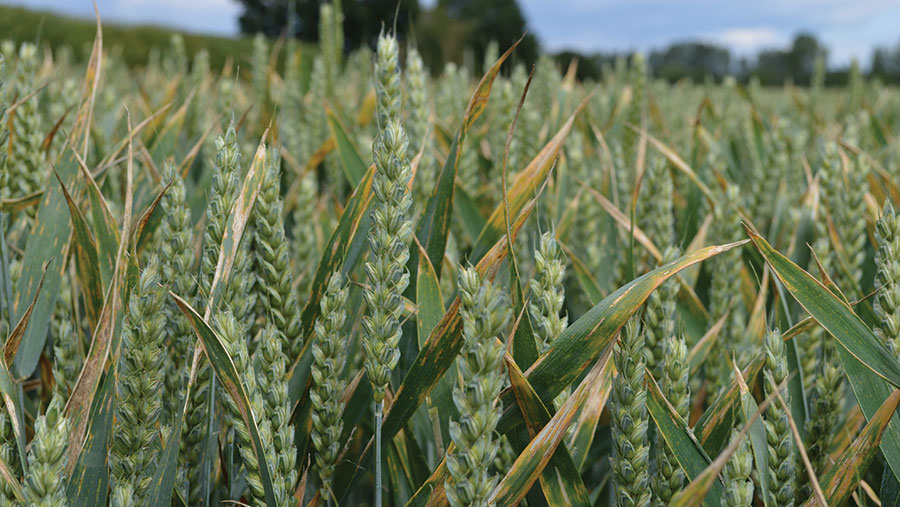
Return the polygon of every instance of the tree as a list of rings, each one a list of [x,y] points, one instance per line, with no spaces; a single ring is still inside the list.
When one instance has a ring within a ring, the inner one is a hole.
[[[796,35],[789,50],[785,53],[785,60],[786,70],[789,75],[793,77],[795,84],[802,85],[809,85],[814,71],[816,60],[821,57],[827,60],[827,50],[818,40],[815,36],[807,33],[801,33]]]
[[[708,77],[719,80],[729,73],[731,62],[730,52],[725,48],[702,42],[681,42],[672,45],[663,50],[652,52],[649,59],[652,71],[654,76],[672,81],[688,77],[697,82],[703,81]]]
[[[341,3],[344,19],[345,48],[353,49],[362,45],[373,46],[382,27],[389,28],[396,26],[397,37],[403,40],[409,28],[416,20],[419,14],[418,0],[362,0]],[[293,1],[296,14],[296,22],[291,34],[303,40],[314,42],[318,41],[319,11],[320,5],[331,1],[320,0],[238,0],[244,7],[244,13],[238,18],[242,33],[254,33],[261,32],[271,37],[276,37],[288,32],[290,2]]]
[[[438,0],[434,10],[441,11],[435,15],[458,21],[462,26],[465,33],[464,46],[474,52],[475,62],[482,62],[486,46],[493,40],[498,43],[501,51],[507,49],[524,34],[526,35],[515,51],[514,57],[529,65],[537,59],[539,48],[538,39],[531,33],[526,34],[527,26],[525,18],[516,0]],[[444,59],[457,60],[461,59],[461,54],[445,55]]]
[[[886,82],[891,82],[895,83],[900,81],[900,45],[888,48],[882,47],[878,47],[873,51],[871,69],[871,76],[879,78]]]

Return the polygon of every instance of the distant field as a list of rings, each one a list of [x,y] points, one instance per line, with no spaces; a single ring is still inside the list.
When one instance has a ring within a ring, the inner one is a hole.
[[[237,63],[245,63],[249,59],[252,48],[252,37],[230,38],[181,32],[156,26],[144,25],[121,25],[103,22],[104,46],[121,51],[121,58],[129,66],[144,65],[152,48],[166,48],[172,33],[182,33],[187,53],[192,55],[204,47],[209,52],[211,68],[220,68],[230,56]],[[78,57],[83,57],[88,53],[95,34],[95,26],[92,20],[68,17],[46,11],[30,10],[22,7],[0,6],[0,38],[13,40],[17,42],[32,41],[48,44],[53,48],[66,45],[71,47]]]

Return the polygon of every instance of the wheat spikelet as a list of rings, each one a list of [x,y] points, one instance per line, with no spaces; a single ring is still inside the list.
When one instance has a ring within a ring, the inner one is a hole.
[[[459,283],[460,313],[463,324],[463,347],[458,360],[460,382],[454,386],[453,399],[461,418],[450,422],[450,434],[456,448],[448,454],[446,461],[449,477],[445,485],[448,501],[452,506],[484,505],[498,479],[489,471],[499,450],[499,442],[493,435],[501,410],[498,399],[504,380],[502,359],[504,347],[500,340],[511,318],[511,313],[500,290],[480,277],[474,268],[460,268]]]
[[[29,466],[23,489],[28,505],[36,505],[62,507],[67,505],[66,494],[66,477],[65,470],[67,459],[67,446],[70,428],[68,419],[63,412],[63,401],[54,395],[44,415],[38,417],[35,423],[35,434],[27,457]],[[116,505],[116,498],[112,498],[112,504]]]
[[[649,445],[647,436],[648,420],[646,405],[646,391],[643,384],[645,372],[644,341],[639,322],[635,316],[631,318],[620,333],[620,337],[614,348],[614,361],[618,374],[614,381],[610,399],[611,403],[611,426],[613,445],[613,451],[610,457],[610,463],[613,473],[614,492],[617,505],[640,506],[648,506],[651,499],[649,473]]]

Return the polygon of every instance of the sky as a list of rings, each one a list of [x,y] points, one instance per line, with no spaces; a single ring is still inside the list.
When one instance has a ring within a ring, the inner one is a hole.
[[[530,28],[548,50],[574,49],[582,51],[613,50],[638,50],[646,52],[677,41],[704,40],[727,46],[738,56],[751,55],[762,49],[783,47],[789,44],[794,34],[802,30],[813,33],[828,46],[830,65],[846,65],[855,57],[866,65],[874,46],[893,46],[900,42],[900,0],[855,0],[851,3],[846,0],[629,0],[519,0]],[[102,20],[129,23],[150,23],[203,33],[234,35],[238,31],[237,19],[242,8],[236,0],[97,0]],[[76,16],[93,16],[92,0],[0,0],[1,3],[48,9]],[[419,0],[426,7],[435,0]]]

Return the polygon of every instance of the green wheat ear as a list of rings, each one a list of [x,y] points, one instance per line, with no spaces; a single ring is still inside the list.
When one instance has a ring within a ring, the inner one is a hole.
[[[648,72],[645,56],[640,53],[635,53],[632,58],[629,79],[632,91],[632,99],[628,111],[628,122],[635,126],[643,127],[646,115],[647,103],[647,92]],[[637,133],[631,129],[624,129],[623,134],[623,155],[626,163],[630,167],[636,162],[637,148]]]
[[[536,274],[531,286],[532,297],[529,306],[529,310],[539,343],[540,354],[545,353],[566,327],[568,319],[566,315],[560,316],[565,297],[563,282],[565,275],[565,266],[562,259],[562,253],[551,232],[546,232],[541,236],[539,247],[535,253],[535,268]]]
[[[645,353],[647,360],[647,367],[655,377],[660,378],[666,363],[665,352],[667,338],[675,336],[677,299],[680,286],[677,279],[669,279],[649,295],[644,314],[645,318]],[[680,255],[680,251],[677,247],[671,246],[664,251],[660,265],[664,265],[677,259]]]
[[[407,55],[407,105],[406,110],[410,150],[414,154],[418,153],[430,134],[430,124],[429,120],[430,110],[428,102],[427,76],[422,59],[415,47],[409,47]],[[421,209],[434,187],[437,174],[436,165],[431,157],[429,148],[425,147],[418,168],[414,186],[415,201]]]
[[[319,19],[319,40],[325,64],[326,74],[325,84],[327,93],[332,97],[336,86],[341,69],[341,62],[344,46],[344,39],[343,24],[344,18],[339,1],[331,3],[324,3],[320,6]]]
[[[190,207],[186,200],[186,191],[183,179],[170,160],[164,164],[163,181],[171,185],[159,205],[162,212],[162,220],[156,234],[156,241],[161,267],[161,282],[168,284],[167,289],[182,297],[190,297],[194,288],[193,270],[195,269],[195,257],[193,245],[193,233]],[[165,385],[166,389],[165,404],[166,411],[170,417],[181,408],[180,403],[187,385],[190,366],[190,354],[195,338],[189,322],[172,298],[166,297],[164,310],[166,321],[166,338],[171,348],[171,352],[165,355],[166,366]]]
[[[896,214],[892,205],[887,199],[881,215],[876,224],[875,233],[878,246],[875,256],[876,271],[875,282],[875,299],[873,306],[878,319],[874,332],[890,349],[896,358],[900,361],[900,217]]]
[[[13,197],[21,197],[39,190],[44,183],[45,167],[41,145],[45,134],[42,127],[42,119],[39,107],[40,95],[38,94],[24,102],[16,109],[12,119],[12,131],[16,140],[12,144],[8,162],[10,170],[8,182],[13,185],[11,193]],[[15,88],[17,96],[24,97],[31,93],[35,82],[34,77],[37,65],[37,47],[30,43],[23,43],[20,48],[18,62],[16,66]],[[31,218],[36,213],[37,207],[32,206],[26,210]]]
[[[741,253],[739,249],[732,249],[722,255],[710,259],[711,271],[711,278],[709,312],[713,322],[728,314],[726,321],[709,354],[710,359],[705,365],[707,376],[711,385],[710,392],[716,395],[727,385],[732,374],[730,359],[743,342],[743,327],[745,323],[745,309],[738,296],[739,292],[735,288],[740,286],[740,273],[742,268]],[[730,184],[725,191],[719,194],[715,208],[709,234],[712,240],[718,245],[740,239],[741,232],[740,217],[733,205],[739,201],[739,188]]]
[[[222,341],[238,372],[242,373],[242,378],[253,413],[258,417],[258,427],[263,449],[268,463],[274,463],[275,454],[271,421],[267,418],[258,416],[266,413],[264,401],[260,391],[256,372],[249,355],[247,344],[246,330],[229,309],[218,313],[215,317],[214,325]],[[255,505],[265,505],[265,493],[260,476],[260,463],[255,454],[249,431],[242,418],[240,410],[231,396],[225,395],[223,402],[226,408],[226,420],[229,427],[234,429],[239,450],[246,474],[247,485]],[[285,493],[283,488],[276,488],[276,498],[284,498]],[[284,481],[273,481],[273,486],[284,485]],[[274,477],[274,470],[269,470],[270,477]]]
[[[499,440],[493,435],[502,410],[498,399],[504,382],[503,365],[504,345],[502,339],[511,317],[511,311],[500,289],[482,278],[473,268],[460,268],[459,281],[460,314],[463,325],[463,346],[458,359],[459,381],[453,390],[453,399],[461,418],[450,422],[450,435],[456,447],[447,455],[446,464],[450,475],[445,485],[448,502],[453,506],[485,505],[497,480],[490,470],[499,450]]]
[[[295,358],[300,355],[302,344],[299,316],[300,310],[295,293],[292,289],[293,279],[289,256],[288,243],[285,236],[282,212],[283,205],[280,193],[280,158],[276,149],[270,149],[266,161],[262,185],[251,215],[253,226],[254,277],[256,278],[257,322],[271,320],[283,337],[282,349],[286,357]]]
[[[725,466],[722,473],[722,478],[726,487],[723,505],[729,507],[748,507],[752,504],[754,493],[754,486],[751,476],[753,469],[753,457],[749,441],[749,437],[745,435],[742,439],[737,449]],[[731,438],[739,438],[739,428],[733,428]]]
[[[237,143],[233,119],[224,136],[216,138],[217,155],[215,160],[211,193],[207,207],[207,221],[204,231],[197,299],[197,306],[203,308],[206,304],[218,260],[219,251],[228,218],[239,190],[240,150]],[[209,458],[199,444],[207,440],[209,425],[209,402],[212,373],[211,368],[206,358],[202,357],[183,428],[180,457],[188,493],[188,501],[192,504],[206,502],[200,481],[205,468],[205,460]],[[240,275],[234,274],[231,279]]]
[[[402,98],[401,72],[399,66],[399,48],[395,36],[382,34],[378,37],[375,67],[376,113],[378,129],[385,129],[391,120],[399,121],[400,117]]]
[[[817,476],[821,477],[826,469],[840,415],[843,379],[840,367],[834,359],[824,358],[821,364],[822,369],[816,378],[811,402],[810,417],[807,423],[806,446],[808,457]],[[800,487],[798,500],[803,501],[810,496],[811,491],[808,482],[808,476],[802,468],[798,468],[797,474],[799,479]]]
[[[35,425],[35,435],[28,454],[28,470],[23,488],[25,497],[29,505],[45,505],[62,506],[66,505],[66,476],[67,450],[70,427],[69,421],[63,410],[64,403],[58,396],[54,395],[45,413],[37,418]]]
[[[271,427],[273,450],[275,460],[270,462],[274,468],[272,476],[277,491],[281,491],[291,506],[295,503],[291,494],[297,477],[295,434],[290,420],[292,406],[288,393],[287,372],[289,365],[282,349],[283,337],[277,328],[270,324],[261,331],[260,342],[257,348],[257,358],[258,364],[257,379],[264,406],[264,415]]]
[[[292,244],[294,259],[294,270],[300,279],[300,283],[297,293],[301,295],[300,303],[305,304],[305,297],[308,293],[314,274],[317,251],[316,225],[317,215],[316,208],[318,188],[314,173],[310,171],[299,177],[297,199],[292,213],[293,221],[292,233],[293,237]]]
[[[376,66],[377,117],[382,128],[373,147],[376,171],[373,187],[374,200],[373,223],[369,233],[370,259],[365,265],[369,284],[364,293],[370,311],[363,319],[365,362],[366,372],[373,387],[375,403],[381,403],[393,369],[399,360],[400,353],[397,347],[401,336],[399,321],[402,310],[401,295],[408,285],[409,275],[406,266],[412,227],[408,215],[412,202],[407,187],[411,174],[408,158],[408,138],[400,122],[400,73],[397,64],[397,42],[393,37],[381,35],[379,39]]]
[[[268,72],[269,68],[269,57],[268,44],[265,36],[261,33],[257,33],[253,40],[252,61],[252,87],[256,100],[260,106],[264,108],[268,100],[268,93],[269,77]]]
[[[159,283],[159,266],[157,258],[153,257],[143,270],[128,300],[127,312],[123,324],[122,342],[116,367],[117,387],[115,412],[116,420],[110,453],[110,463],[114,498],[130,498],[136,505],[146,502],[146,493],[152,479],[150,472],[160,453],[157,425],[162,409],[164,351],[163,350],[165,315],[162,311],[165,294]]]
[[[690,395],[689,380],[690,366],[687,359],[688,351],[683,335],[673,333],[664,341],[663,348],[661,387],[666,398],[673,407],[680,418],[687,424],[690,410]],[[656,448],[657,466],[657,472],[654,476],[652,483],[654,495],[654,505],[667,505],[675,493],[681,489],[684,483],[685,476],[676,458],[667,445],[662,439],[658,439]]]
[[[644,339],[637,317],[632,317],[626,324],[620,333],[620,337],[614,348],[614,361],[618,374],[613,383],[611,395],[611,426],[613,445],[613,451],[610,457],[610,463],[613,473],[613,483],[617,504],[625,505],[646,506],[650,504],[651,498],[649,474],[649,446],[647,434],[648,416],[646,405]]]
[[[62,278],[60,290],[60,296],[54,308],[53,316],[49,326],[54,345],[53,377],[55,382],[54,389],[62,399],[67,400],[70,392],[78,378],[83,364],[83,359],[78,342],[79,338],[74,326],[71,314],[72,308],[70,285],[66,276]]]
[[[780,402],[775,400],[768,405],[765,415],[765,424],[767,441],[769,477],[768,485],[769,493],[778,505],[790,505],[794,502],[795,466],[794,440],[788,419],[789,415]],[[788,375],[788,368],[784,342],[781,334],[777,329],[767,333],[765,340],[765,354],[766,360],[764,372],[764,391],[767,398],[780,389]],[[790,393],[786,388],[778,392],[787,405],[790,401]]]
[[[313,362],[311,369],[313,384],[310,394],[313,408],[311,438],[316,450],[315,460],[325,499],[333,496],[331,485],[340,447],[340,439],[343,423],[341,418],[344,408],[342,398],[346,383],[342,377],[342,373],[346,359],[347,338],[343,332],[346,316],[345,306],[348,292],[346,279],[339,271],[332,275],[320,304],[321,313],[315,325],[312,348]]]

